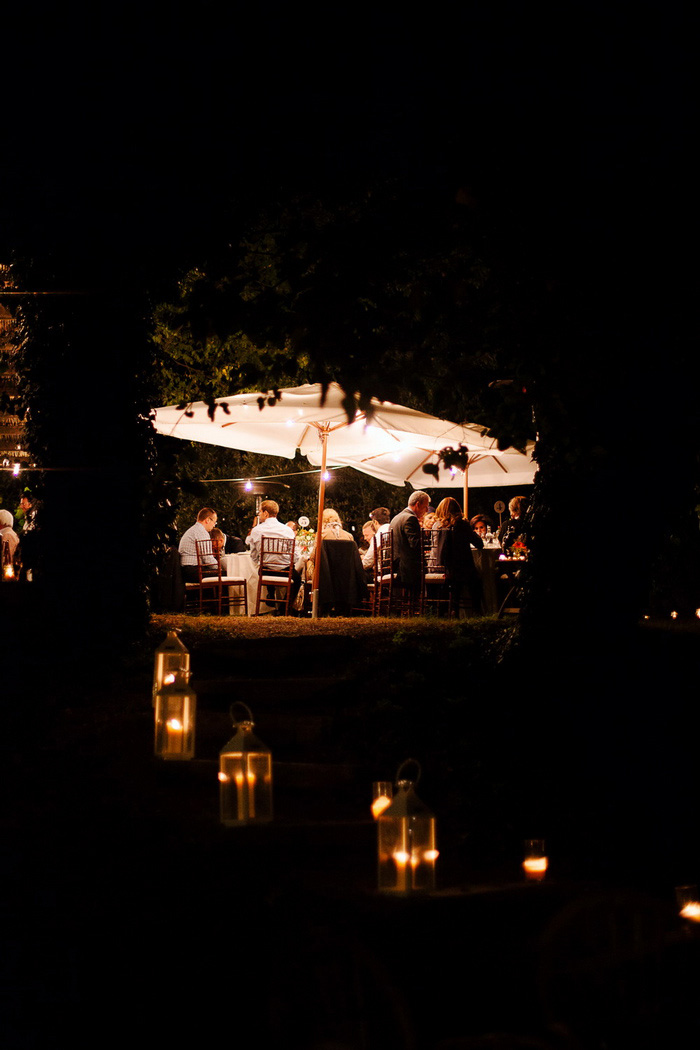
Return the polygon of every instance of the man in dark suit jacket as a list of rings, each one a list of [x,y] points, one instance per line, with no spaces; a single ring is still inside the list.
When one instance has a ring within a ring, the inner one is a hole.
[[[430,504],[429,494],[419,490],[412,492],[408,500],[408,506],[393,518],[390,526],[393,537],[394,566],[398,569],[400,584],[412,591],[419,590],[421,581],[421,522]]]

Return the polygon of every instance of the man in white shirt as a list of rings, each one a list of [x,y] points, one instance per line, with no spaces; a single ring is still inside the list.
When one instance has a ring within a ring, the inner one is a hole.
[[[295,534],[292,529],[278,520],[279,506],[274,500],[264,500],[261,504],[259,522],[253,527],[246,540],[249,546],[252,560],[257,568],[260,563],[261,542],[264,537],[296,539]],[[284,555],[276,556],[272,554],[266,557],[265,572],[269,571],[273,574],[277,571],[286,576],[288,562]],[[301,575],[293,568],[292,577],[293,581],[289,606],[293,605],[301,583]]]
[[[183,578],[185,582],[199,582],[199,577],[197,567],[197,552],[196,541],[210,539],[209,534],[217,523],[217,513],[211,508],[206,507],[199,510],[196,523],[183,534],[178,547],[179,552]],[[203,570],[207,575],[218,572],[216,558],[212,555],[205,555]]]

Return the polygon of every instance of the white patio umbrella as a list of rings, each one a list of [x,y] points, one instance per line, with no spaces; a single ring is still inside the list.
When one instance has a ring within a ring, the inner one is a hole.
[[[415,489],[458,488],[463,490],[465,517],[468,512],[468,488],[497,487],[533,484],[536,466],[532,458],[534,443],[530,443],[524,454],[512,448],[501,450],[494,448],[487,450],[474,449],[467,444],[469,451],[466,469],[446,468],[439,463],[438,452],[449,445],[442,444],[439,449],[427,442],[402,443],[388,453],[375,454],[371,452],[343,459],[343,463],[385,482],[399,486],[408,483]],[[423,471],[425,465],[438,466],[438,477]],[[309,460],[314,463],[315,455],[309,454]]]
[[[373,399],[371,420],[358,409],[350,423],[344,405],[345,393],[335,382],[328,387],[323,405],[321,384],[282,389],[280,398],[273,406],[267,403],[268,395],[260,392],[239,394],[217,399],[213,419],[205,402],[192,403],[183,409],[176,406],[157,408],[153,422],[156,430],[165,435],[263,454],[294,458],[298,449],[321,468],[317,544],[321,542],[321,526],[325,497],[325,469],[327,465],[347,465],[400,486],[405,481],[401,471],[390,472],[388,465],[412,450],[419,460],[446,447],[466,446],[475,457],[503,457],[495,439],[489,436],[485,428],[472,425],[460,426],[406,407]],[[317,556],[313,588],[317,591],[320,560]]]

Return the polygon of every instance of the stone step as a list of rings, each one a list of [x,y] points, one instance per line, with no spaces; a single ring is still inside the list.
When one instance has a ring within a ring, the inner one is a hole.
[[[270,676],[266,673],[256,677],[236,675],[209,675],[206,668],[200,674],[193,670],[191,683],[197,695],[215,709],[226,710],[236,699],[254,698],[254,704],[263,704],[268,708],[276,703],[284,703],[285,707],[292,703],[308,703],[316,699],[325,700],[339,691],[348,680],[341,676]]]

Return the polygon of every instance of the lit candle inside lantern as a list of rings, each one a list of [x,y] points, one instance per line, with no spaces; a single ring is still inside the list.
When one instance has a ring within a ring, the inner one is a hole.
[[[527,878],[538,881],[544,878],[548,867],[548,857],[539,857],[537,858],[526,858],[522,864],[523,869]]]
[[[155,696],[163,686],[174,684],[176,674],[180,669],[189,673],[190,663],[190,654],[178,637],[177,631],[170,630],[163,642],[155,652],[153,686],[153,702],[155,706]]]
[[[187,684],[188,672],[180,670],[175,673],[173,682],[169,684],[164,683],[156,695],[155,710],[155,756],[165,759],[190,759],[194,757],[194,739],[196,708],[196,696]]]
[[[700,896],[697,885],[687,885],[685,886],[676,887],[676,901],[680,916],[685,919],[695,923],[700,923]]]
[[[245,779],[242,772],[238,772],[234,775],[237,791],[237,809],[239,821],[245,821],[248,815],[247,798],[247,793],[244,789]]]
[[[183,738],[183,724],[178,718],[171,718],[166,723],[168,753],[174,754],[182,750]]]
[[[371,809],[375,821],[381,814],[391,803],[393,796],[393,782],[389,781],[375,781],[372,785],[372,800]]]
[[[377,819],[382,812],[391,804],[392,798],[386,795],[381,795],[373,800],[371,807],[374,818]]]
[[[532,839],[525,841],[524,852],[524,858],[522,863],[522,867],[526,878],[533,881],[540,881],[544,878],[548,868],[548,858],[545,853],[545,845],[544,840],[538,840]]]
[[[407,892],[409,888],[408,873],[407,866],[409,859],[409,854],[404,850],[396,850],[393,855],[396,866],[396,891],[401,892]]]

